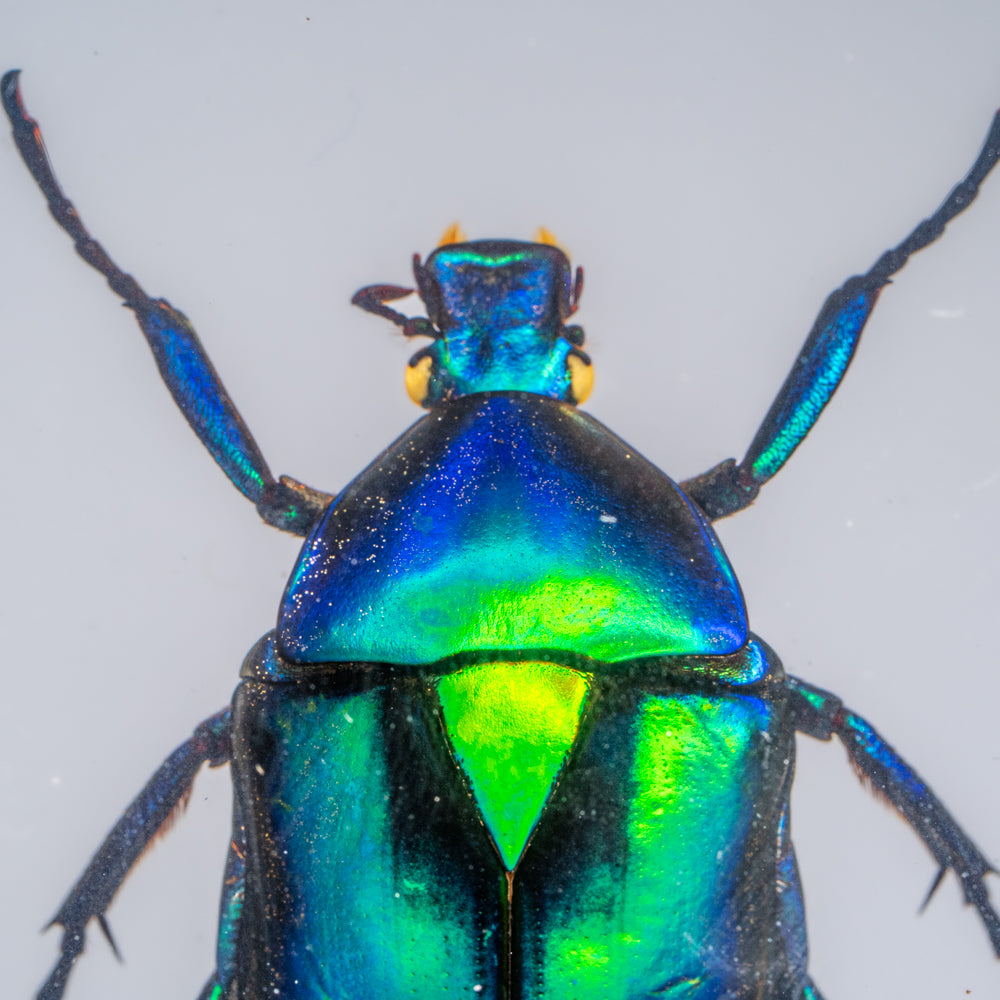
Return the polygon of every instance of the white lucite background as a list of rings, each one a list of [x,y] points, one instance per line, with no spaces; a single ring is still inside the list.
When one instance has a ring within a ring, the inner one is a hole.
[[[409,254],[430,251],[444,225],[460,218],[472,237],[528,238],[539,223],[551,227],[589,274],[581,314],[599,379],[588,409],[677,479],[743,452],[827,293],[931,212],[972,161],[1000,98],[1000,6],[993,2],[689,3],[348,3],[6,4],[0,30],[0,69],[20,65],[28,108],[42,123],[58,174],[85,220],[121,265],[188,313],[274,469],[335,492],[418,415],[402,391],[401,370],[412,349],[388,326],[348,305],[362,284],[409,281]],[[54,961],[57,934],[37,934],[125,804],[195,723],[227,702],[244,652],[271,624],[298,542],[263,527],[194,439],[161,386],[136,326],[55,226],[12,147],[0,140],[0,426],[3,469],[0,741],[0,979],[5,997],[28,998]],[[752,509],[718,527],[747,594],[753,625],[781,654],[789,671],[840,693],[911,759],[992,858],[1000,856],[1000,757],[997,625],[1000,494],[1000,280],[1000,175],[939,245],[917,258],[883,296],[846,384],[806,445]],[[830,1000],[991,998],[1000,992],[1000,966],[950,878],[923,918],[915,914],[935,868],[914,835],[858,787],[838,746],[803,741],[792,815],[806,893],[814,978]],[[230,801],[225,772],[200,777],[188,815],[139,867],[109,914],[127,964],[119,968],[96,932],[66,998],[194,999],[210,970]]]

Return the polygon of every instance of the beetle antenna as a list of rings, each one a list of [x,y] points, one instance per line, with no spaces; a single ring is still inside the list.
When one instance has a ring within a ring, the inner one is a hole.
[[[352,304],[390,321],[401,328],[405,336],[427,336],[436,339],[440,338],[440,334],[428,320],[422,317],[410,317],[385,305],[386,302],[404,298],[414,293],[415,289],[391,285],[375,285],[364,287],[354,294],[351,300]]]

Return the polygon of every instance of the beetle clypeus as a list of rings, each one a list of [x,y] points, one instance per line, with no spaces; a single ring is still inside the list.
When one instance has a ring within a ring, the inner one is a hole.
[[[742,462],[728,460],[678,486],[596,421],[574,408],[589,392],[592,369],[580,327],[566,324],[578,305],[583,277],[552,242],[466,241],[454,230],[413,273],[428,318],[409,318],[387,305],[412,289],[380,284],[357,292],[354,303],[429,341],[406,370],[410,397],[431,411],[335,497],[285,477],[275,480],[184,316],[119,270],[89,235],[55,181],[37,128],[20,103],[16,70],[3,77],[3,99],[19,149],[58,222],[136,315],[174,399],[212,456],[268,523],[307,538],[272,630],[247,653],[232,706],[206,720],[164,763],[118,823],[54,918],[64,929],[61,957],[39,996],[60,998],[92,917],[100,920],[134,862],[186,794],[200,765],[231,763],[235,791],[233,836],[224,881],[217,964],[202,997],[364,997],[641,998],[819,998],[807,974],[804,916],[787,816],[796,732],[844,742],[853,766],[908,820],[945,872],[955,870],[1000,956],[1000,922],[985,889],[988,863],[916,774],[869,725],[831,694],[785,674],[774,652],[749,630],[740,588],[709,523],[747,507],[805,437],[840,382],[882,286],[970,203],[1000,154],[1000,114],[968,176],[908,238],[830,296]]]

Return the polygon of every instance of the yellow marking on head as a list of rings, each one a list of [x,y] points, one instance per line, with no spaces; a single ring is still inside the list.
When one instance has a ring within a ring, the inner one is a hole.
[[[466,233],[458,222],[454,222],[445,229],[438,243],[439,247],[451,244],[466,242],[467,238]]]
[[[416,404],[422,406],[428,394],[428,390],[433,364],[433,360],[429,355],[425,355],[416,362],[408,365],[405,372],[405,382],[408,395]]]
[[[584,402],[588,397],[593,389],[594,375],[593,365],[586,362],[577,355],[571,354],[567,358],[566,363],[570,374],[571,388],[575,403],[579,404]]]

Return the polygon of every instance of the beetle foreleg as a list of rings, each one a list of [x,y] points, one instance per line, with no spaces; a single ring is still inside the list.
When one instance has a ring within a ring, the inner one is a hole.
[[[995,871],[945,807],[918,775],[868,722],[845,707],[835,695],[790,676],[786,682],[791,692],[796,731],[827,741],[835,734],[846,747],[849,759],[860,779],[898,811],[925,843],[941,868],[925,900],[926,904],[949,868],[959,877],[966,901],[976,907],[996,954],[1000,958],[1000,918],[990,902],[984,876]]]
[[[38,1000],[60,1000],[74,962],[84,948],[86,924],[95,916],[116,954],[117,950],[104,917],[105,911],[126,876],[157,834],[162,831],[177,807],[183,805],[189,796],[195,775],[204,762],[215,768],[230,761],[230,713],[228,708],[201,723],[187,741],[174,750],[128,807],[90,862],[48,926],[60,924],[64,929],[59,960],[38,995]]]
[[[124,273],[92,237],[55,178],[37,122],[27,114],[19,90],[17,69],[4,75],[0,87],[4,108],[12,125],[15,142],[24,161],[46,199],[55,221],[73,240],[78,254],[105,277],[110,287],[135,314],[155,358],[160,374],[185,418],[220,467],[236,487],[256,505],[262,518],[276,527],[302,535],[308,534],[313,522],[332,498],[285,477],[276,481],[245,422],[229,396],[188,319],[164,299],[151,299],[131,275]]]
[[[680,484],[713,520],[732,514],[753,502],[760,488],[783,467],[813,426],[840,383],[854,355],[860,336],[882,290],[913,255],[941,237],[948,222],[967,208],[975,198],[982,183],[1000,158],[1000,112],[995,116],[984,145],[968,174],[951,192],[934,214],[920,223],[898,246],[883,253],[867,273],[850,278],[827,298],[784,383],[740,464],[729,458],[702,475]]]

